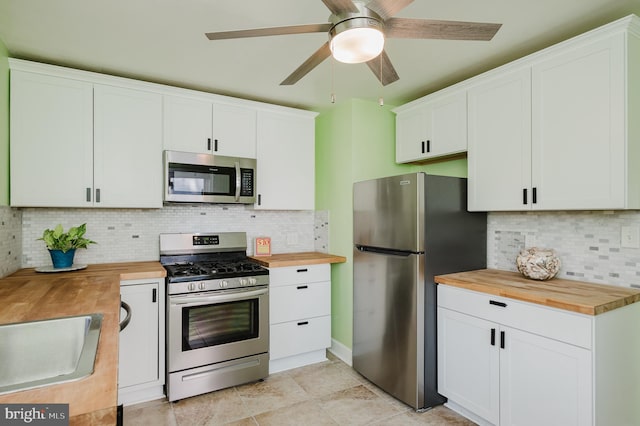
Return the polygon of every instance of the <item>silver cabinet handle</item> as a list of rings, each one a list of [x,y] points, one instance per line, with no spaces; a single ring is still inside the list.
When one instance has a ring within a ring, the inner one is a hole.
[[[86,200],[87,202],[91,202],[91,195],[92,191],[90,187],[87,187],[86,190]]]
[[[96,190],[96,195],[95,199],[98,204],[100,201],[100,190],[98,187]]]

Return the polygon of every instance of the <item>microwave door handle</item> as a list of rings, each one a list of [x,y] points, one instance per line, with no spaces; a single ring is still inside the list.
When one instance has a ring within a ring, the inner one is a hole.
[[[241,189],[241,183],[240,166],[239,162],[235,162],[236,180],[235,182],[236,186],[235,197],[235,201],[239,201]]]

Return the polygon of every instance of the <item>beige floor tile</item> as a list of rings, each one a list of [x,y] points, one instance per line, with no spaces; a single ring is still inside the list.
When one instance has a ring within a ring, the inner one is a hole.
[[[412,412],[405,414],[417,424],[423,425],[444,426],[444,425],[451,426],[472,426],[476,424],[458,414],[444,406],[439,406],[421,413]]]
[[[292,378],[285,374],[276,374],[270,376],[262,382],[258,382],[245,385],[238,387],[237,391],[248,410],[249,414],[253,416],[260,413],[292,405],[309,399],[309,395]]]
[[[311,397],[318,397],[359,385],[360,383],[352,373],[347,373],[340,365],[333,362],[328,361],[295,369],[287,372]]]
[[[320,405],[324,411],[328,413],[339,425],[365,425],[397,415],[399,411],[379,396],[363,385],[356,386],[326,395],[320,399]]]
[[[126,426],[150,425],[159,426],[176,426],[177,422],[170,403],[165,400],[157,400],[150,402],[124,407],[123,416],[123,424]]]
[[[173,409],[178,425],[183,426],[210,425],[219,425],[243,419],[251,416],[235,388],[229,388],[186,399],[172,404]]]
[[[372,383],[367,381],[363,384],[366,387],[388,403],[393,406],[396,410],[400,412],[405,411],[414,411],[413,407],[410,406],[392,396],[381,389]]]
[[[263,413],[256,416],[256,420],[259,426],[336,426],[339,425],[326,413],[321,409],[317,402],[313,401],[304,401],[288,407]]]
[[[256,420],[252,417],[248,417],[240,420],[228,423],[227,423],[223,426],[258,426],[258,424]]]
[[[124,426],[148,425],[153,426],[275,426],[293,425],[298,426],[355,425],[398,426],[430,425],[435,426],[468,426],[475,425],[443,405],[423,413],[417,413],[410,407],[387,394],[340,360],[335,358],[328,361],[272,375],[265,380],[185,399],[176,403],[170,403],[160,400],[124,408]]]

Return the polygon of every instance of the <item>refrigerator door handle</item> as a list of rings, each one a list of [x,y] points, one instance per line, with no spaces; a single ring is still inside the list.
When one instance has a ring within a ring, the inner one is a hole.
[[[362,252],[366,252],[378,254],[387,255],[406,257],[413,255],[420,254],[424,254],[424,252],[417,252],[406,250],[400,250],[388,248],[382,248],[362,245],[356,244],[355,247],[358,251]]]

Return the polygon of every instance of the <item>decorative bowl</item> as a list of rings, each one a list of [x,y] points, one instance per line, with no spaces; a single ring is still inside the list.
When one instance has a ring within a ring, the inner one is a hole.
[[[533,247],[521,251],[516,259],[516,265],[519,272],[528,278],[538,280],[548,280],[553,278],[558,272],[562,263],[553,249],[549,249]]]

